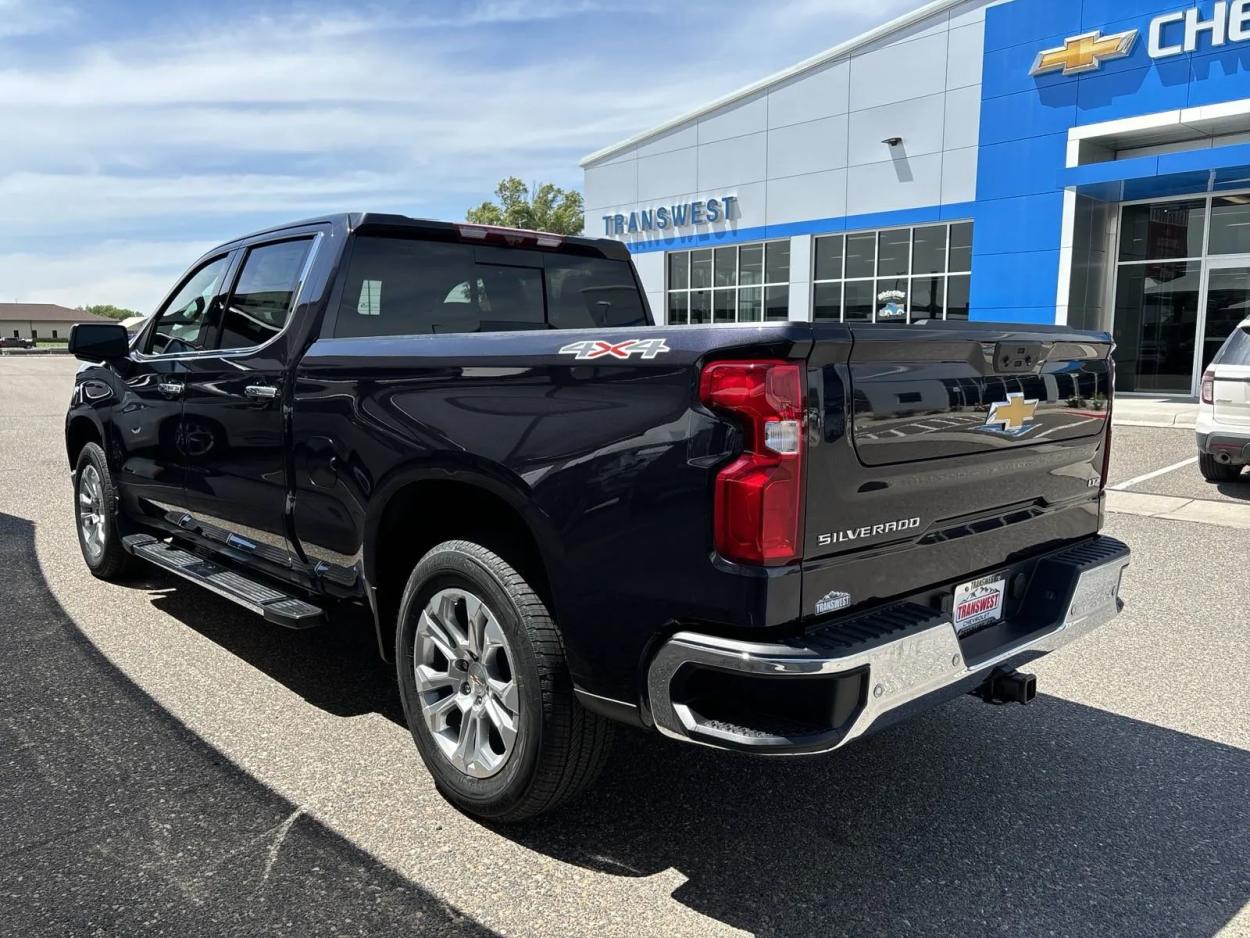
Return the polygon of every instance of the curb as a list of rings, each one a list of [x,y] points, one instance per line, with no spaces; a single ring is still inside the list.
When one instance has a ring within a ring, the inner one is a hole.
[[[1106,507],[1108,512],[1129,514],[1160,519],[1203,524],[1229,528],[1250,529],[1250,505],[1203,499],[1112,490],[1107,492]]]
[[[1113,417],[1113,426],[1151,427],[1155,428],[1184,429],[1192,430],[1196,428],[1193,418],[1185,417],[1176,417],[1169,420],[1165,419],[1153,420],[1143,420],[1127,418],[1119,419]]]

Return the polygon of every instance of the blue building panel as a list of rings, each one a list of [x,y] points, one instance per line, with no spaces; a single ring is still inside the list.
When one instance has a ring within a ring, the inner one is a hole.
[[[1004,48],[986,52],[983,59],[982,90],[983,99],[1023,93],[1045,95],[1055,88],[1076,84],[1079,78],[1066,76],[1059,73],[1051,73],[1034,77],[1029,74],[1040,52],[1047,49],[1062,47],[1069,33],[1055,33],[1037,40],[1020,43]],[[992,8],[987,14],[987,29],[993,19],[989,14],[1000,8]]]
[[[1042,2],[1030,2],[1026,0],[1017,1],[993,8],[994,16],[987,16],[985,40],[985,50],[990,52],[1066,32],[1070,36],[1072,25],[1081,21],[1083,0],[1046,0]]]
[[[982,103],[981,121],[979,134],[981,147],[994,144],[1059,133],[1066,135],[1068,130],[1077,123],[1078,81],[1069,81],[1049,89],[1044,107],[1033,106],[1038,93],[1036,89],[984,99]]]
[[[1250,42],[1236,47],[1202,55],[1188,57],[1189,71],[1187,78],[1189,92],[1187,106],[1194,107],[1234,100],[1250,96]]]
[[[1165,153],[1067,168],[1069,130],[1079,126],[1250,98],[1250,41],[1237,41],[1208,29],[1186,30],[1185,15],[1205,24],[1215,14],[1215,0],[1088,0],[1056,3],[1049,0],[1015,0],[987,9],[981,130],[973,254],[972,316],[977,319],[1028,322],[1054,321],[1065,187],[1073,187],[1081,195],[1105,201],[1144,199],[1206,191],[1216,185],[1250,187],[1250,144]],[[1099,67],[1074,74],[1030,74],[1039,54],[1096,31],[1100,39],[1136,30],[1129,55],[1105,59]],[[1151,22],[1161,15],[1166,19],[1152,50]],[[1182,48],[1190,32],[1192,51]]]
[[[1152,112],[1186,108],[1189,103],[1189,62],[1186,57],[1129,70],[1104,72],[1082,77],[1079,81],[1077,119],[1079,124],[1099,123]],[[1142,111],[1143,99],[1151,102],[1150,111]]]
[[[979,257],[1001,253],[1042,251],[1054,249],[1062,240],[1061,220],[1064,194],[1059,190],[1037,194],[981,201],[975,207],[974,249],[979,251]]]
[[[1047,305],[1028,308],[1016,307],[974,307],[970,314],[970,320],[981,322],[1009,322],[1039,325],[1051,325],[1055,323],[1055,307],[1052,299]]]
[[[1067,132],[1039,137],[1025,137],[980,148],[977,187],[978,203],[991,200],[1056,191],[1061,188],[1060,175],[1065,166],[1067,146]]]
[[[974,308],[1025,309],[1050,306],[1053,323],[1059,261],[1058,248],[1046,251],[982,254],[974,258],[972,290],[972,304]]]
[[[1101,29],[1105,32],[1110,31],[1107,27],[1128,17],[1140,19],[1177,10],[1179,4],[1174,0],[1084,0],[1082,15],[1079,22],[1077,32],[1081,32]]]

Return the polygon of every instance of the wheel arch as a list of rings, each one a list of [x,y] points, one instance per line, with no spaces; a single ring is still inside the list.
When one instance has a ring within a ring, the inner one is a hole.
[[[76,469],[78,459],[83,448],[89,443],[93,442],[104,448],[107,459],[108,454],[103,429],[95,412],[77,412],[70,415],[67,421],[65,438],[66,454],[71,470]]]
[[[550,521],[538,510],[527,487],[490,472],[440,469],[420,467],[393,475],[370,501],[366,517],[362,564],[376,626],[379,649],[385,659],[391,660],[399,605],[406,582],[417,562],[430,548],[448,539],[472,540],[499,553],[523,575],[555,615],[555,598],[549,573],[557,559],[554,555],[556,542]]]

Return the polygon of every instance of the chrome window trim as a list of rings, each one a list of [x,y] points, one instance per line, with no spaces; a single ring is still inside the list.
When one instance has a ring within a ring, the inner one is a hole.
[[[269,340],[256,346],[225,350],[215,349],[165,354],[152,354],[136,351],[131,354],[134,361],[141,362],[196,360],[213,357],[228,358],[243,357],[259,353],[283,338],[296,318],[295,314],[304,300],[304,290],[319,248],[325,235],[322,230],[308,234],[301,234],[243,245],[225,252],[224,257],[229,257],[234,250],[241,250],[243,254],[235,278],[236,283],[251,251],[257,248],[279,243],[306,239],[311,241],[309,252],[300,273],[300,279],[292,300],[290,312],[281,330]],[[147,328],[155,328],[159,317],[153,317],[153,324]],[[232,297],[235,284],[231,284],[230,291]]]

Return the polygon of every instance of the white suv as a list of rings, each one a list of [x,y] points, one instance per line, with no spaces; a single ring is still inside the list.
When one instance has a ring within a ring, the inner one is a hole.
[[[1206,479],[1213,482],[1229,482],[1237,480],[1250,459],[1250,318],[1235,328],[1202,377],[1200,406],[1196,427],[1200,469]]]

